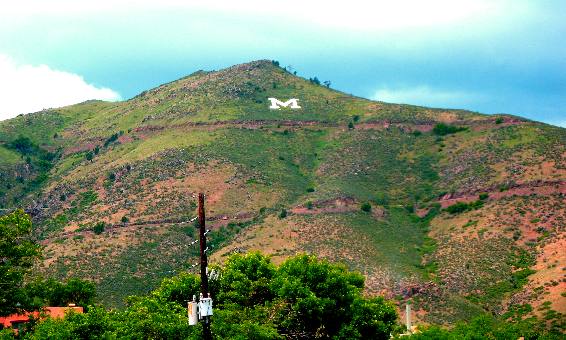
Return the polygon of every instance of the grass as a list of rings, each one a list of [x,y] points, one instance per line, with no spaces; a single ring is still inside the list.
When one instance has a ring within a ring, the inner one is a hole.
[[[21,162],[21,155],[14,151],[6,148],[4,146],[0,145],[0,159],[3,165],[4,164],[12,164],[16,163]]]
[[[344,222],[349,225],[354,235],[362,235],[377,252],[378,256],[368,259],[375,265],[393,270],[398,274],[405,277],[410,277],[414,275],[425,275],[422,270],[420,261],[421,257],[419,252],[424,243],[426,232],[426,226],[412,216],[403,209],[399,208],[393,208],[388,211],[388,218],[385,222],[376,220],[371,216],[362,212],[349,214],[347,218]]]

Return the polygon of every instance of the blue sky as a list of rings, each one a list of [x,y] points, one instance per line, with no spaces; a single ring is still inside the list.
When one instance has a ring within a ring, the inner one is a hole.
[[[327,1],[182,1],[178,0],[148,1],[74,1],[68,0],[24,1],[10,5],[4,4],[0,16],[0,99],[0,120],[17,114],[79,102],[91,98],[110,100],[127,99],[142,91],[202,69],[210,70],[258,59],[278,59],[284,67],[289,65],[302,76],[330,80],[334,88],[367,98],[437,107],[462,108],[488,113],[509,113],[566,127],[566,19],[566,1],[451,0],[343,1],[334,4]]]

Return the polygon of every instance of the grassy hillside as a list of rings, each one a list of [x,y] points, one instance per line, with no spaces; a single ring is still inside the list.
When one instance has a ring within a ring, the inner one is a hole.
[[[118,103],[91,102],[30,114],[0,123],[0,166],[2,177],[0,204],[5,207],[24,205],[35,215],[36,234],[46,248],[44,264],[36,271],[61,278],[79,276],[97,281],[103,302],[120,307],[125,296],[153,289],[162,277],[191,268],[197,252],[188,246],[195,236],[193,226],[181,223],[195,215],[196,193],[205,190],[214,261],[222,261],[227,253],[259,249],[279,260],[298,252],[314,252],[362,271],[368,278],[368,293],[392,296],[400,301],[415,300],[421,320],[440,323],[468,318],[481,312],[506,313],[517,301],[531,306],[529,313],[545,316],[558,327],[563,327],[564,285],[561,269],[566,267],[565,258],[555,251],[564,240],[564,196],[566,192],[566,130],[506,115],[490,116],[459,110],[445,110],[376,102],[347,95],[295,76],[270,61],[257,61],[214,72],[199,72]],[[302,109],[269,110],[268,97],[281,99],[298,98]],[[14,147],[14,140],[29,137],[32,153]]]

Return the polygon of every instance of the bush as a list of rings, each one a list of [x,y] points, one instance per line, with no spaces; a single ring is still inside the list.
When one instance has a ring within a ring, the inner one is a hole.
[[[489,194],[487,193],[480,193],[479,195],[479,199],[482,200],[486,200],[489,196]]]
[[[279,218],[282,219],[286,218],[288,214],[286,209],[282,209],[279,215]]]
[[[435,125],[433,129],[433,133],[439,136],[444,136],[449,134],[453,134],[458,132],[466,130],[466,128],[464,127],[460,127],[448,125],[443,123],[438,123],[440,124]]]
[[[503,118],[500,117],[495,120],[495,124],[500,124],[504,122]]]
[[[370,203],[368,202],[364,202],[361,206],[361,210],[365,212],[370,212],[372,208]]]
[[[316,190],[314,188],[310,187],[305,190],[310,193],[314,192]]]
[[[354,125],[353,122],[349,122],[348,124],[348,128],[350,129],[354,129]]]
[[[313,208],[313,203],[310,201],[309,200],[306,204],[307,209],[312,210]]]
[[[111,144],[117,141],[119,136],[119,133],[115,133],[109,137],[104,143],[104,147],[108,147]]]
[[[95,224],[93,228],[94,233],[98,235],[105,231],[105,223],[103,222],[99,222]]]
[[[121,219],[121,222],[124,223],[130,222],[129,221],[128,217],[124,215]]]
[[[450,206],[445,209],[446,211],[452,214],[455,214],[467,211],[469,209],[469,205],[467,203],[463,202],[459,202]]]
[[[509,322],[505,320],[496,318],[490,315],[484,314],[476,317],[466,323],[461,322],[451,329],[447,329],[437,326],[431,326],[421,331],[408,337],[408,339],[440,339],[444,340],[461,339],[563,339],[563,335],[559,331],[547,330],[544,323],[534,318],[529,318],[515,322]]]
[[[454,204],[446,208],[445,211],[446,211],[452,214],[456,214],[467,211],[474,210],[478,209],[482,207],[484,203],[482,200],[477,200],[469,203],[461,202],[459,202]]]
[[[116,178],[116,176],[114,172],[110,172],[107,177],[109,179],[107,180],[114,181]]]
[[[309,78],[309,81],[314,84],[319,85],[321,84],[320,80],[315,76],[314,78]]]

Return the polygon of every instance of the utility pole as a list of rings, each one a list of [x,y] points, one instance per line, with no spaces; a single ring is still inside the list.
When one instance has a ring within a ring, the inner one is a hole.
[[[407,332],[410,333],[412,332],[411,315],[411,306],[409,302],[407,300],[406,307],[406,324]]]
[[[200,266],[201,288],[201,298],[209,298],[208,282],[207,267],[207,258],[206,251],[207,253],[206,236],[205,218],[204,197],[205,199],[204,193],[199,193],[198,200],[198,209],[199,231],[200,255]],[[203,340],[212,340],[210,325],[210,316],[203,316]]]

